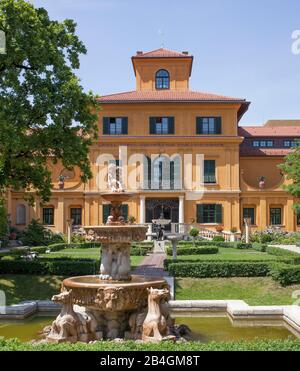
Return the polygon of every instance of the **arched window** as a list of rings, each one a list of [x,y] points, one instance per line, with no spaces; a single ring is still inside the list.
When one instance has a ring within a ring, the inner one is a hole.
[[[160,69],[162,70],[157,71],[156,76],[156,89],[169,89],[170,87],[170,79],[169,72],[166,70]]]
[[[17,205],[16,214],[16,224],[21,225],[26,224],[26,209],[25,205],[21,204],[19,205]]]

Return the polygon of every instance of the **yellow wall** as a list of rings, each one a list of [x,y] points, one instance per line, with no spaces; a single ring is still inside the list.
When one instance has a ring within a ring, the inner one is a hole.
[[[136,90],[155,90],[155,75],[157,71],[161,69],[165,69],[169,72],[170,76],[170,90],[174,90],[183,91],[188,89],[189,85],[189,79],[191,64],[191,58],[178,58],[180,59],[173,58],[169,58],[165,60],[157,59],[142,59],[138,58],[134,59],[134,63],[136,76]]]

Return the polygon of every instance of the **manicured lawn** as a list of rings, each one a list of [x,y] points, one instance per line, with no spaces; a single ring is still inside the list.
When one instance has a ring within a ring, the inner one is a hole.
[[[244,300],[250,305],[289,305],[294,303],[296,299],[292,297],[292,293],[297,290],[300,290],[300,285],[296,285],[285,287],[283,287],[268,277],[256,277],[252,278],[210,278],[200,279],[186,278],[176,279],[176,300]]]
[[[50,258],[56,258],[69,257],[81,259],[85,258],[94,259],[100,259],[100,248],[78,248],[80,249],[72,248],[69,248],[62,250],[45,254],[40,254],[41,257]]]
[[[177,260],[193,260],[202,261],[206,260],[213,261],[256,261],[275,260],[279,259],[276,256],[254,250],[249,249],[245,249],[225,248],[219,247],[219,253],[215,254],[209,254],[187,255],[178,255]]]
[[[3,290],[6,296],[6,304],[9,305],[19,303],[20,301],[31,300],[50,300],[53,295],[60,292],[61,282],[64,277],[58,276],[46,276],[24,275],[0,275],[0,290]]]
[[[41,257],[50,258],[58,258],[69,257],[81,259],[89,258],[90,259],[96,259],[96,260],[100,259],[100,249],[98,248],[91,248],[81,249],[69,248],[71,249],[66,249],[56,252],[54,252],[46,254],[40,254]],[[132,268],[136,267],[144,258],[144,256],[131,256],[131,262]]]

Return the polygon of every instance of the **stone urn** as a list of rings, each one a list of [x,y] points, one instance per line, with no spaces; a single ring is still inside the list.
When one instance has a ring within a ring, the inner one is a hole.
[[[59,189],[64,189],[65,181],[65,177],[61,175],[60,174],[59,179],[58,185]]]
[[[263,175],[261,178],[260,176],[259,183],[259,189],[262,190],[265,188],[266,180],[266,179]]]

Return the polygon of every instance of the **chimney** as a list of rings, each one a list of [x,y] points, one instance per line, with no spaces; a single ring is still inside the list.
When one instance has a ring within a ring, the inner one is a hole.
[[[182,51],[182,54],[187,55],[190,53],[187,51]]]
[[[143,53],[143,51],[138,51],[137,50],[136,55],[142,55]]]

